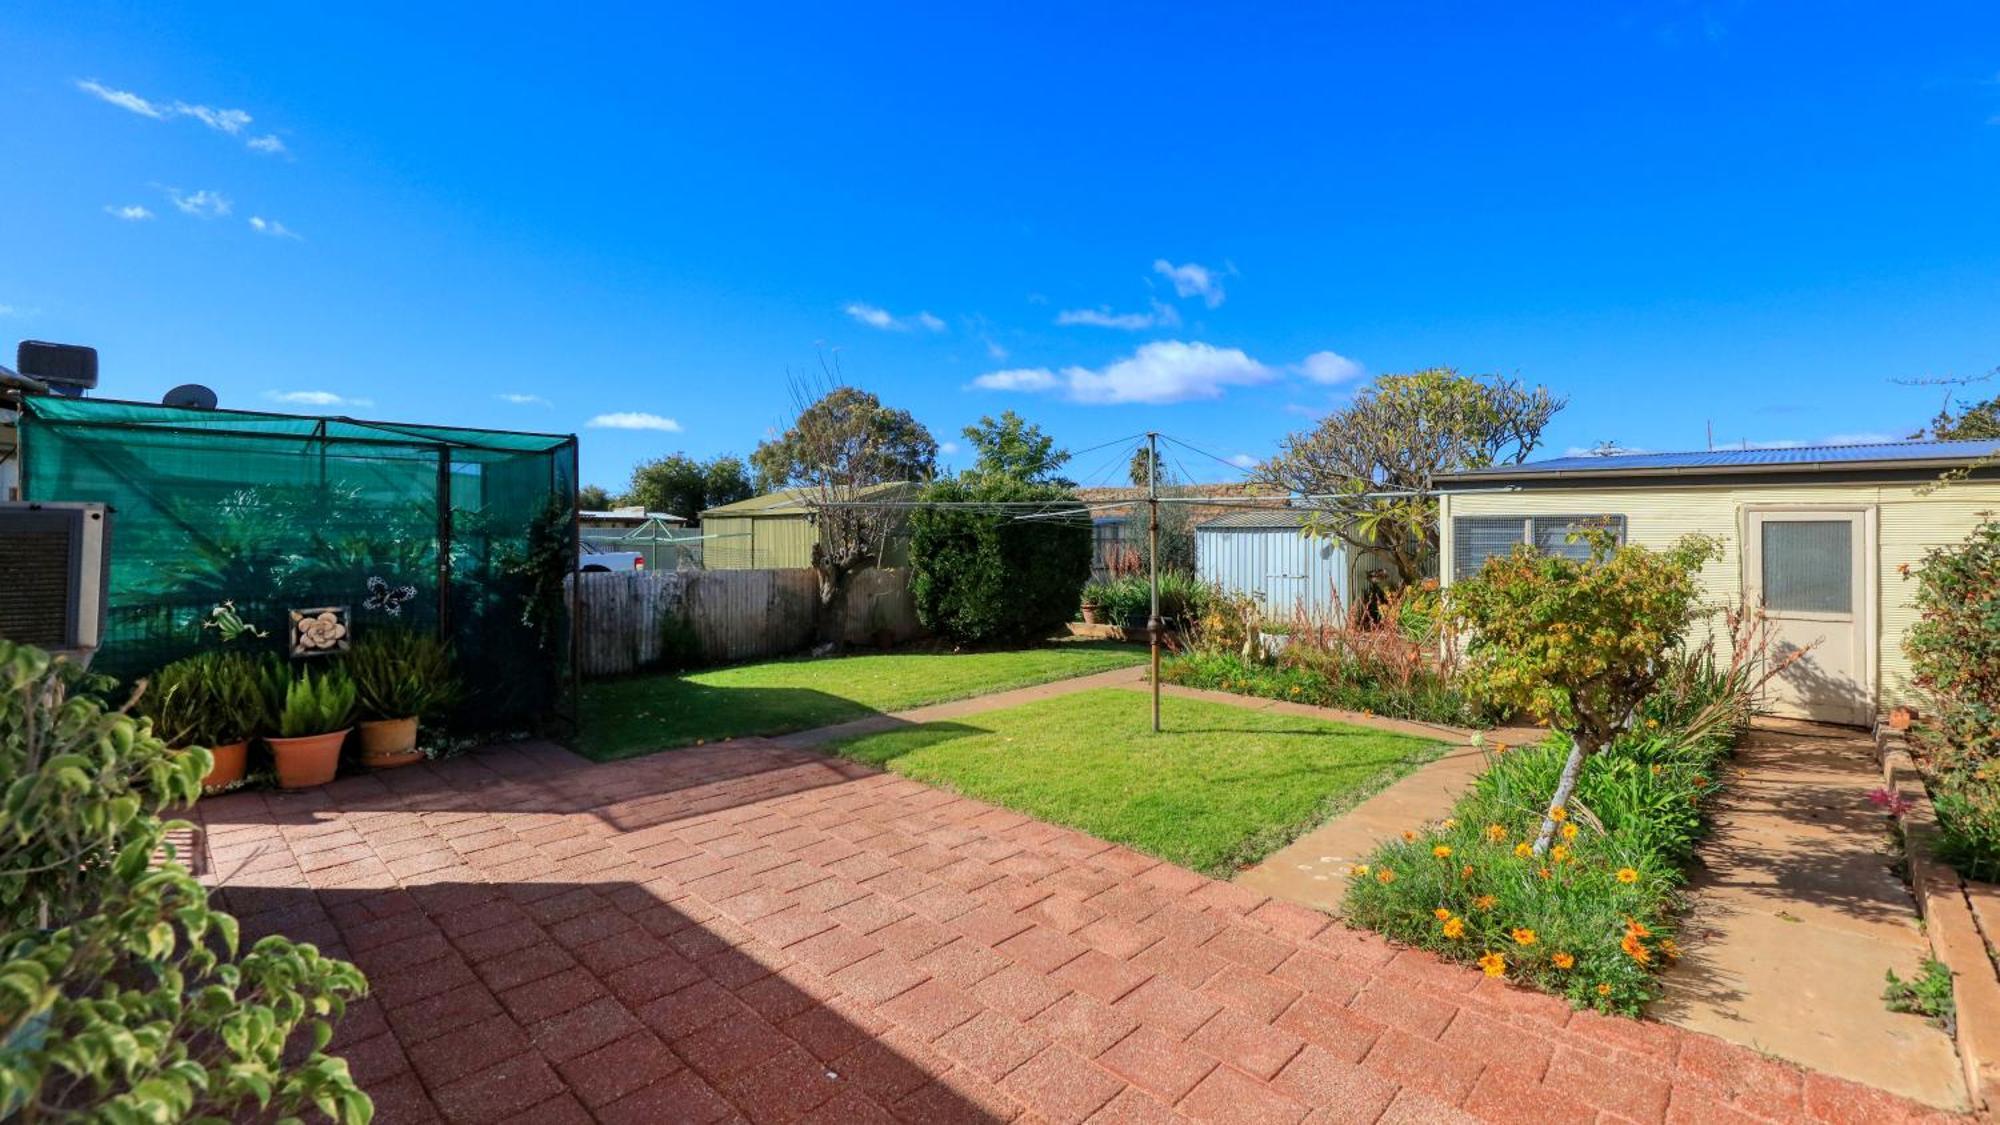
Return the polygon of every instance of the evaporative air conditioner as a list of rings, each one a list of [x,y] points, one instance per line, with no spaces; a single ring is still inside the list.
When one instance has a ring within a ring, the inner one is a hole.
[[[0,502],[0,638],[73,655],[89,654],[98,647],[101,636],[104,597],[108,571],[108,508],[100,503]]]

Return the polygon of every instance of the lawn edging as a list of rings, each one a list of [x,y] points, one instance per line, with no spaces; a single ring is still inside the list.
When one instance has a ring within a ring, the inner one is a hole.
[[[1955,1042],[1974,1111],[1983,1113],[2000,1103],[2000,977],[1989,949],[2000,945],[2000,889],[1988,884],[1970,882],[1936,857],[1934,843],[1940,830],[1928,789],[1908,750],[1903,733],[1878,723],[1873,734],[1885,788],[1896,799],[1908,866],[1908,881],[1921,915],[1934,958],[1950,968],[1956,1013]]]

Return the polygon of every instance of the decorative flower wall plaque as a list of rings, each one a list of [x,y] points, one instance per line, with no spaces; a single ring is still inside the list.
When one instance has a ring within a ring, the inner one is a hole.
[[[346,651],[349,645],[348,606],[335,606],[291,611],[289,615],[290,627],[290,652],[294,658],[336,654]]]

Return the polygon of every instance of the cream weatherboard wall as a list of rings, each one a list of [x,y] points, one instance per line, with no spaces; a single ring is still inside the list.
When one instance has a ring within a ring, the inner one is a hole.
[[[1872,673],[1879,707],[1918,702],[1910,682],[1910,666],[1901,640],[1915,618],[1915,580],[1903,576],[1900,567],[1915,568],[1929,548],[1961,542],[1987,512],[2000,516],[2000,480],[1959,482],[1921,494],[1922,484],[1879,485],[1843,483],[1736,486],[1664,482],[1645,486],[1587,487],[1529,487],[1516,490],[1468,491],[1444,495],[1441,504],[1441,558],[1454,558],[1453,518],[1471,516],[1624,515],[1627,542],[1662,548],[1691,533],[1707,533],[1723,540],[1724,557],[1704,568],[1703,577],[1709,596],[1720,604],[1735,604],[1743,597],[1742,548],[1748,510],[1770,506],[1861,507],[1872,510],[1876,558],[1868,584],[1874,604],[1869,608],[1876,624]]]

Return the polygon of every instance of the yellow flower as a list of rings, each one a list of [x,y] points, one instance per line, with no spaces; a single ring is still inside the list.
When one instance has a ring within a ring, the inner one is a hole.
[[[1401,837],[1407,842],[1414,842],[1417,837],[1416,831],[1411,830],[1404,830]]]
[[[1452,914],[1450,910],[1446,908],[1440,907],[1434,910],[1434,916],[1440,921],[1445,921],[1451,918]]]
[[[1680,949],[1673,939],[1669,938],[1660,940],[1659,950],[1670,961],[1678,960],[1680,956]]]
[[[1503,755],[1508,752],[1509,746],[1503,742],[1497,742],[1493,744],[1493,749],[1496,755]]]
[[[1489,952],[1478,959],[1478,964],[1485,974],[1490,977],[1500,977],[1504,975],[1506,970],[1506,963],[1504,957],[1496,952]]]
[[[1659,723],[1657,719],[1650,718],[1646,720],[1645,725],[1647,729],[1656,729],[1659,727]]]
[[[1383,869],[1376,873],[1377,882],[1385,886],[1393,883],[1396,877],[1394,872],[1389,869]]]
[[[1548,811],[1548,818],[1559,823],[1567,819],[1567,810],[1562,806],[1553,806]]]
[[[1501,825],[1496,823],[1487,825],[1483,832],[1488,840],[1496,843],[1504,842],[1507,836],[1507,830]]]
[[[1557,952],[1551,956],[1551,962],[1555,968],[1566,971],[1572,969],[1575,963],[1575,959],[1573,955],[1567,952]]]
[[[1639,878],[1639,873],[1631,867],[1621,867],[1616,873],[1616,877],[1619,882],[1625,884],[1635,884]]]
[[[1370,867],[1366,864],[1355,864],[1350,867],[1350,875],[1357,876],[1364,876],[1370,873]]]
[[[1628,931],[1621,941],[1621,950],[1639,964],[1648,964],[1651,960],[1651,953],[1646,949],[1637,933]]]
[[[1610,996],[1612,992],[1612,986],[1608,983],[1600,983],[1596,989],[1599,996],[1604,997]]]
[[[1446,845],[1438,845],[1433,847],[1433,855],[1438,858],[1449,858],[1452,854],[1452,848]]]
[[[1527,946],[1535,944],[1538,938],[1534,930],[1527,928],[1516,928],[1511,931],[1511,937],[1518,945]]]
[[[1447,818],[1440,823],[1443,829],[1448,830],[1456,828],[1458,824],[1457,818]]]
[[[1463,937],[1465,929],[1463,919],[1453,917],[1445,921],[1442,931],[1446,938],[1455,940]]]
[[[1558,864],[1568,862],[1571,857],[1571,850],[1565,845],[1558,844],[1551,849],[1550,858]]]
[[[1514,849],[1514,854],[1520,858],[1527,858],[1533,853],[1532,845],[1524,841],[1516,845]]]
[[[1573,841],[1577,836],[1579,831],[1577,825],[1573,823],[1565,823],[1561,829],[1561,834],[1564,839]]]
[[[1473,903],[1476,909],[1483,911],[1490,911],[1497,903],[1497,899],[1492,895],[1482,895],[1475,899]]]

